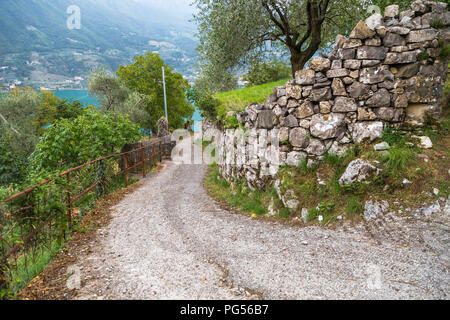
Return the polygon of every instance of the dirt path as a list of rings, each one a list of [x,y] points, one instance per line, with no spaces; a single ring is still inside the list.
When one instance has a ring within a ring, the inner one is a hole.
[[[442,212],[429,221],[389,221],[381,228],[343,227],[336,231],[313,227],[305,228],[255,220],[223,210],[208,196],[201,184],[207,167],[194,165],[177,165],[166,161],[164,170],[146,179],[141,188],[129,195],[116,207],[111,224],[99,232],[99,237],[91,248],[92,252],[75,267],[81,277],[81,287],[77,295],[78,299],[352,299],[448,299],[450,292],[450,266],[449,249],[450,213]]]

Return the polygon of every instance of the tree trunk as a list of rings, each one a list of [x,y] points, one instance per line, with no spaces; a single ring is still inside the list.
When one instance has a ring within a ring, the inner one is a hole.
[[[302,70],[310,58],[311,57],[307,57],[305,53],[299,52],[297,52],[293,50],[291,50],[291,59],[290,57],[291,62],[292,74],[293,78],[295,78],[295,73],[300,70]]]

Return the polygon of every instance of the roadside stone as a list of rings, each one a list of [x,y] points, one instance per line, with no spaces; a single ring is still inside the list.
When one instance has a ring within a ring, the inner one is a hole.
[[[433,148],[433,144],[430,138],[426,136],[413,136],[411,137],[420,140],[419,147],[423,149],[431,149]]]
[[[374,146],[374,150],[377,151],[383,151],[388,150],[390,149],[390,145],[386,142],[382,142],[382,143],[377,144]]]
[[[368,221],[378,218],[382,216],[388,211],[389,207],[389,203],[386,201],[377,201],[369,200],[365,202],[364,213],[363,215],[365,220]]]
[[[365,181],[370,178],[373,174],[377,174],[382,171],[371,164],[367,161],[360,159],[356,159],[349,163],[344,173],[339,180],[339,184],[342,186],[347,185],[351,185],[357,182],[361,182]]]

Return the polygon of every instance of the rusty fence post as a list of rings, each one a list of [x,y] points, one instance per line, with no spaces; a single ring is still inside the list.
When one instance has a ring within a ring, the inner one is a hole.
[[[68,215],[68,228],[70,232],[72,225],[72,203],[71,199],[70,182],[70,173],[69,171],[66,175],[67,189],[67,197]]]
[[[146,177],[145,162],[145,148],[147,147],[143,147],[142,150],[142,174],[144,178]]]
[[[128,186],[128,171],[127,156],[125,153],[123,156],[123,165],[124,177],[125,185]]]
[[[163,152],[163,144],[161,140],[159,143],[159,154],[160,162],[162,162]]]

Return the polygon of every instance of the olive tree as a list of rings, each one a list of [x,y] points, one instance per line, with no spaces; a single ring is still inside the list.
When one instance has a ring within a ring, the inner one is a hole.
[[[315,55],[318,49],[331,44],[338,33],[344,34],[348,33],[358,20],[366,15],[366,9],[370,2],[361,0],[213,0],[194,0],[198,10],[195,19],[199,26],[200,45],[199,50],[201,63],[228,70],[238,67],[244,67],[257,56],[262,56],[277,46],[283,48],[289,53],[292,72],[294,76],[296,71],[302,69],[309,59]]]

